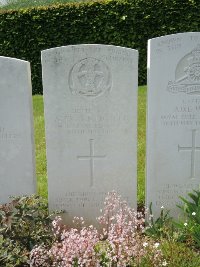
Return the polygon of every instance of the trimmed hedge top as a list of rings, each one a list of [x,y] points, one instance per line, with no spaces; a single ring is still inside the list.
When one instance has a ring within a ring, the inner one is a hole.
[[[33,94],[42,94],[41,65],[40,56],[41,50],[55,47],[73,44],[95,43],[102,44],[109,44],[133,48],[139,50],[139,84],[146,84],[146,66],[147,40],[151,38],[173,33],[193,31],[200,31],[200,0],[128,0],[124,1],[114,0],[84,3],[62,4],[46,7],[42,7],[12,11],[0,11],[0,55],[5,56],[13,57],[30,61],[32,70]]]

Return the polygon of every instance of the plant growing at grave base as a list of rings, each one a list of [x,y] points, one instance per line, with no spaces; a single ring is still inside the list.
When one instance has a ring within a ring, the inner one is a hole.
[[[177,242],[177,241],[186,243],[190,246],[195,246],[196,248],[200,248],[200,191],[196,190],[192,190],[194,191],[188,194],[191,200],[186,199],[183,197],[179,197],[183,201],[183,205],[176,205],[181,209],[183,213],[182,219],[175,221],[169,214],[170,211],[164,211],[164,207],[161,207],[161,212],[159,217],[155,220],[152,213],[152,202],[149,209],[150,213],[149,218],[149,223],[146,229],[146,234],[155,238],[164,238],[168,240],[168,241]]]
[[[33,267],[45,266],[74,267],[78,266],[93,267],[103,266],[107,267],[144,266],[161,266],[166,263],[162,255],[159,244],[144,235],[144,218],[142,214],[136,212],[128,206],[126,202],[121,200],[121,199],[114,191],[108,194],[105,200],[105,206],[98,220],[103,229],[101,233],[93,226],[86,227],[84,224],[83,218],[75,218],[75,226],[79,221],[80,228],[75,228],[67,229],[67,227],[63,225],[60,217],[57,217],[53,222],[54,236],[55,234],[56,242],[51,246],[36,246],[32,251],[30,257],[30,266]]]
[[[29,266],[28,261],[30,252],[34,246],[43,243],[49,244],[53,242],[54,238],[51,229],[51,220],[48,214],[47,203],[38,196],[26,196],[22,197],[14,197],[10,203],[2,205],[0,205],[0,266],[12,267],[15,266],[22,267]]]
[[[190,198],[189,200],[185,198],[181,197],[180,198],[183,202],[183,204],[177,206],[183,211],[184,217],[184,221],[176,222],[176,224],[180,231],[180,238],[179,236],[180,241],[183,241],[193,245],[198,248],[200,248],[200,190],[193,190],[193,192],[187,194]]]
[[[13,198],[10,203],[0,206],[0,266],[9,267],[69,267],[99,267],[150,267],[159,266],[182,267],[200,267],[200,254],[191,249],[194,244],[199,248],[196,239],[196,235],[189,239],[190,232],[186,232],[186,240],[179,237],[185,233],[180,228],[171,230],[170,226],[172,221],[168,213],[161,209],[161,215],[159,219],[150,221],[153,226],[151,230],[145,228],[144,219],[145,214],[136,212],[127,205],[115,192],[110,192],[105,201],[105,206],[98,221],[103,229],[100,233],[94,226],[85,226],[83,218],[74,218],[74,228],[68,228],[63,223],[60,217],[56,217],[53,222],[49,217],[46,203],[41,198],[34,196]],[[192,230],[199,225],[199,205],[200,191],[195,191],[190,194],[192,201],[183,199],[184,205],[180,206],[187,215],[187,225],[190,219],[194,226]],[[146,234],[146,233],[153,235],[154,239]],[[176,241],[187,241],[187,243],[182,243]]]
[[[152,204],[151,202],[149,209],[148,227],[146,227],[146,231],[145,232],[146,234],[155,238],[168,238],[169,236],[173,236],[174,234],[175,229],[174,228],[172,217],[170,217],[170,211],[168,210],[165,211],[164,207],[162,205],[161,209],[160,216],[156,219],[155,220],[152,211]]]

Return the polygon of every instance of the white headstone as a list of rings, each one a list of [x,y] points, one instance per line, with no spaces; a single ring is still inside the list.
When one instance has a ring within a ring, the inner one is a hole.
[[[34,153],[33,128],[32,103],[32,96],[31,81],[30,66],[29,62],[11,58],[4,57],[0,57],[0,204],[9,201],[8,196],[28,195],[36,192],[35,162]]]
[[[95,223],[107,192],[115,190],[121,194],[131,205],[136,207],[137,186],[136,182],[137,160],[136,150],[137,144],[137,76],[138,52],[131,49],[105,45],[78,45],[50,49],[42,52],[44,99],[46,133],[47,145],[47,156],[49,199],[50,210],[61,209],[66,211],[65,218],[69,224],[74,216],[83,216],[88,223]]]
[[[148,40],[148,103],[147,146],[147,180],[146,187],[147,207],[152,201],[154,213],[157,217],[160,213],[161,206],[171,210],[171,215],[178,217],[179,209],[175,206],[181,202],[179,196],[187,197],[187,193],[199,188],[200,180],[200,79],[200,33],[181,33]]]

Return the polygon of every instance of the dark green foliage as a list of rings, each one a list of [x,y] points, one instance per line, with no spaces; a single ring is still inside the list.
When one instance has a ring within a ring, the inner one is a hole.
[[[147,40],[151,38],[174,33],[200,30],[200,0],[127,0],[123,1],[117,0],[106,1],[75,4],[58,5],[47,7],[39,7],[34,9],[2,12],[0,14],[0,55],[19,58],[30,61],[32,68],[33,94],[42,93],[40,55],[40,51],[49,48],[73,44],[88,43],[93,43],[110,44],[134,48],[139,50],[139,84],[146,84],[146,64]]]
[[[173,236],[174,232],[174,227],[172,221],[172,217],[170,217],[170,212],[169,210],[165,211],[164,208],[161,208],[160,216],[156,219],[155,220],[152,211],[152,204],[151,202],[149,209],[149,215],[148,226],[145,232],[146,232],[146,234],[155,238],[168,238],[169,234],[171,236]]]
[[[150,205],[149,210],[150,216],[149,220],[149,224],[146,230],[146,234],[151,236],[155,238],[166,238],[164,239],[187,243],[188,246],[195,247],[198,249],[200,248],[200,190],[193,190],[193,192],[188,193],[188,198],[180,197],[183,203],[182,205],[177,205],[182,211],[182,215],[177,221],[173,220],[170,216],[170,211],[165,211],[162,209],[159,217],[154,220],[152,212],[152,204]]]
[[[0,266],[11,267],[15,266],[19,267],[24,266],[22,267],[29,266],[27,262],[29,258],[29,254],[33,247],[42,243],[49,244],[53,241],[53,234],[51,230],[51,220],[48,214],[47,204],[40,197],[34,196],[29,197],[21,197],[15,198],[8,204],[0,205]]]
[[[177,225],[180,230],[181,228],[181,233],[180,238],[182,241],[194,243],[194,245],[198,248],[200,248],[200,191],[198,190],[193,190],[193,192],[189,193],[188,194],[188,195],[190,199],[188,199],[181,197],[179,198],[183,201],[183,205],[178,205],[178,206],[183,212],[185,216],[184,221],[183,221],[176,223],[176,227]]]
[[[190,198],[189,200],[182,197],[180,197],[184,204],[182,205],[176,205],[187,215],[188,219],[192,220],[196,223],[200,225],[200,191],[194,190],[192,191],[194,192],[188,193],[188,195]]]

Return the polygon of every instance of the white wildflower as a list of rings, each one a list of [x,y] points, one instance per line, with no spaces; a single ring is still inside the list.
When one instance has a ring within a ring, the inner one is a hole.
[[[146,243],[145,241],[143,244],[143,247],[147,247],[148,245],[147,241]]]
[[[158,248],[160,244],[158,242],[153,245],[155,246],[153,247]]]
[[[125,15],[120,18],[123,20],[125,20],[127,17],[127,15]]]
[[[167,263],[165,259],[162,264],[162,266],[167,266]]]

